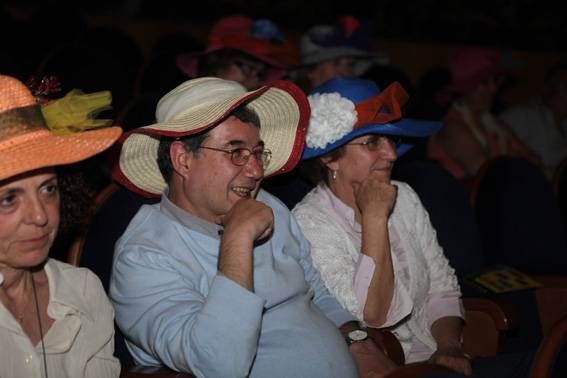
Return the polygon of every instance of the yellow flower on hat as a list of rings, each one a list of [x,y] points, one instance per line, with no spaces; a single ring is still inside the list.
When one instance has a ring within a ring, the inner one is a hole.
[[[87,94],[75,89],[71,91],[61,99],[55,100],[48,103],[41,108],[43,115],[50,130],[57,135],[63,135],[97,128],[110,126],[113,120],[107,119],[95,119],[98,114],[103,111],[111,108],[112,95],[110,91],[103,91]]]

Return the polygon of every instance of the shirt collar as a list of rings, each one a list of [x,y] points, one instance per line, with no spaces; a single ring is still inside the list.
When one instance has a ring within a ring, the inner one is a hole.
[[[189,229],[214,238],[219,238],[223,228],[219,225],[204,220],[195,216],[173,203],[167,196],[167,191],[162,196],[160,204],[160,211],[167,216],[174,219]]]
[[[316,188],[322,193],[323,197],[333,211],[349,226],[355,231],[359,233],[361,232],[361,225],[356,222],[354,210],[337,197],[326,184],[322,183]]]
[[[71,266],[55,264],[50,258],[45,265],[44,268],[48,278],[49,286],[50,298],[48,307],[49,315],[56,319],[61,319],[66,315],[75,312],[79,312],[91,321],[95,321],[92,318],[83,294],[82,286],[76,287],[80,281],[84,286],[84,279],[76,278],[75,280],[76,275],[85,275],[84,270]],[[63,272],[70,269],[70,272]]]

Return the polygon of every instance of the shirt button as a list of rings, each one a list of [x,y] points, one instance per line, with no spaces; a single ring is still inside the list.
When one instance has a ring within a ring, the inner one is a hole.
[[[32,362],[33,358],[33,357],[34,356],[30,355],[25,358],[25,362],[26,364],[30,364]]]

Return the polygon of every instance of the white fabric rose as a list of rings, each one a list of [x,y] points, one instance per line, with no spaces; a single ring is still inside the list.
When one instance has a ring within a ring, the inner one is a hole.
[[[307,146],[311,148],[324,148],[329,144],[338,140],[350,132],[357,121],[357,115],[353,102],[337,93],[317,93],[312,95],[308,96],[311,108],[311,116],[306,141]]]

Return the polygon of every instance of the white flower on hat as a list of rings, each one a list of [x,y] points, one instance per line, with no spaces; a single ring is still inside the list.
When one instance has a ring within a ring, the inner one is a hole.
[[[311,116],[306,139],[306,143],[309,148],[324,148],[329,144],[338,140],[350,132],[357,121],[357,114],[355,110],[355,106],[353,102],[337,93],[317,93],[312,95],[308,96],[311,108]]]

